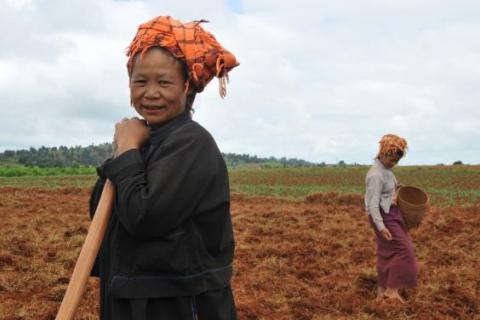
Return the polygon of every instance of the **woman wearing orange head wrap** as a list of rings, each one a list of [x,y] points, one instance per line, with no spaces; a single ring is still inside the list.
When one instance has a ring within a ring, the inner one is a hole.
[[[397,181],[391,169],[399,162],[406,152],[407,148],[407,140],[392,134],[386,134],[379,142],[380,148],[374,163],[367,174],[366,183],[365,206],[376,235],[377,249],[377,269],[378,277],[377,300],[382,300],[384,297],[405,303],[397,289],[415,287],[417,283],[418,268],[411,239],[407,233],[403,216],[396,202]]]
[[[211,135],[202,127],[191,119],[190,112],[196,93],[201,92],[214,76],[220,79],[220,96],[225,97],[228,72],[238,64],[234,56],[220,45],[213,36],[202,28],[199,21],[184,24],[169,17],[158,17],[141,25],[127,52],[129,59],[127,65],[130,81],[131,104],[143,119],[124,119],[116,124],[114,140],[117,147],[114,157],[106,161],[98,171],[100,177],[90,199],[91,212],[95,211],[105,180],[110,179],[116,187],[116,196],[112,214],[94,271],[101,279],[101,320],[143,319],[181,320],[186,319],[236,319],[235,305],[230,284],[234,249],[234,241],[231,221],[228,176],[225,163]]]

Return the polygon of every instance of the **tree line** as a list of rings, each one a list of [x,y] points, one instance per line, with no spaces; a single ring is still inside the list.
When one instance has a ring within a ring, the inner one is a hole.
[[[110,142],[98,145],[91,145],[87,147],[83,147],[79,146],[71,147],[62,146],[58,147],[45,147],[43,146],[37,149],[32,147],[28,149],[16,150],[7,150],[0,154],[0,163],[8,165],[15,165],[34,166],[43,168],[46,167],[69,167],[92,166],[97,166],[104,162],[103,161],[111,156],[113,152],[113,146]]]
[[[92,145],[85,147],[80,146],[68,147],[64,146],[56,147],[41,147],[37,149],[32,147],[28,149],[16,150],[6,150],[0,154],[0,165],[21,165],[29,167],[38,167],[42,168],[51,167],[82,167],[99,166],[113,154],[114,147],[110,142],[98,145]],[[255,155],[230,153],[222,153],[223,156],[228,166],[253,165],[253,164],[270,167],[302,167],[325,166],[325,163],[315,163],[295,158],[288,158],[284,157],[280,158],[272,157],[262,158]]]

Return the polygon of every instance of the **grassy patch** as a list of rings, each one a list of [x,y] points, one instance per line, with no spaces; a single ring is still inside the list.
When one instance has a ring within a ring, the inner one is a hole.
[[[34,176],[55,176],[78,175],[82,175],[95,174],[97,168],[93,167],[51,167],[47,168],[33,167],[29,167],[18,165],[13,166],[0,166],[0,177],[11,177]]]
[[[230,170],[231,188],[233,192],[239,192],[254,196],[256,195],[295,198],[302,198],[313,193],[331,192],[363,194],[365,190],[365,184],[364,180],[369,168],[368,166],[358,166],[354,167],[294,168],[268,168],[234,169]],[[459,204],[468,205],[480,201],[480,166],[411,166],[403,167],[395,167],[394,172],[399,182],[405,185],[413,185],[424,189],[430,195],[433,206],[447,206]]]
[[[231,192],[236,193],[241,193],[253,196],[269,196],[293,199],[301,199],[313,193],[322,193],[329,192],[363,194],[365,190],[364,180],[369,167],[365,166],[349,167],[283,168],[262,168],[258,167],[244,168],[231,168],[229,172]],[[393,170],[400,183],[419,187],[425,189],[430,196],[432,204],[436,206],[469,205],[480,201],[480,166],[415,166],[410,167],[398,167]],[[26,188],[58,188],[71,187],[88,188],[92,187],[96,179],[95,168],[48,168],[8,169],[0,167],[0,187],[4,186]],[[29,172],[29,175],[5,176],[14,172]]]
[[[8,177],[0,177],[0,187],[36,188],[49,189],[56,188],[76,187],[79,188],[89,188],[93,186],[96,180],[96,176],[91,174],[89,175],[65,175],[43,176],[30,176]]]

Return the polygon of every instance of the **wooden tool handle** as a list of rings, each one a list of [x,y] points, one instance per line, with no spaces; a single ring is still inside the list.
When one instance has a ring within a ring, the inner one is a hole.
[[[90,226],[72,275],[67,289],[56,317],[56,320],[69,320],[73,319],[74,313],[78,306],[83,294],[94,263],[96,258],[107,227],[111,212],[115,192],[113,184],[107,179],[101,197]]]

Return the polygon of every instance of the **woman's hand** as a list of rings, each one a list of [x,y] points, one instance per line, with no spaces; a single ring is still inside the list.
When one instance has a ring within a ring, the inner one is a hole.
[[[392,195],[392,200],[391,204],[393,205],[397,205],[398,195],[398,190],[400,189],[396,189],[394,192],[393,197]]]
[[[398,184],[400,185],[397,185],[392,198],[392,203],[393,205],[397,205],[398,203],[398,195],[400,188],[404,185]]]
[[[150,135],[150,131],[145,121],[137,118],[123,118],[121,121],[116,123],[115,128],[114,143],[116,146],[114,157],[116,157],[125,152],[131,149],[139,149],[142,145],[148,139]]]
[[[385,228],[380,231],[380,232],[384,238],[385,240],[390,241],[391,241],[393,237],[392,236],[390,232],[387,228]]]

